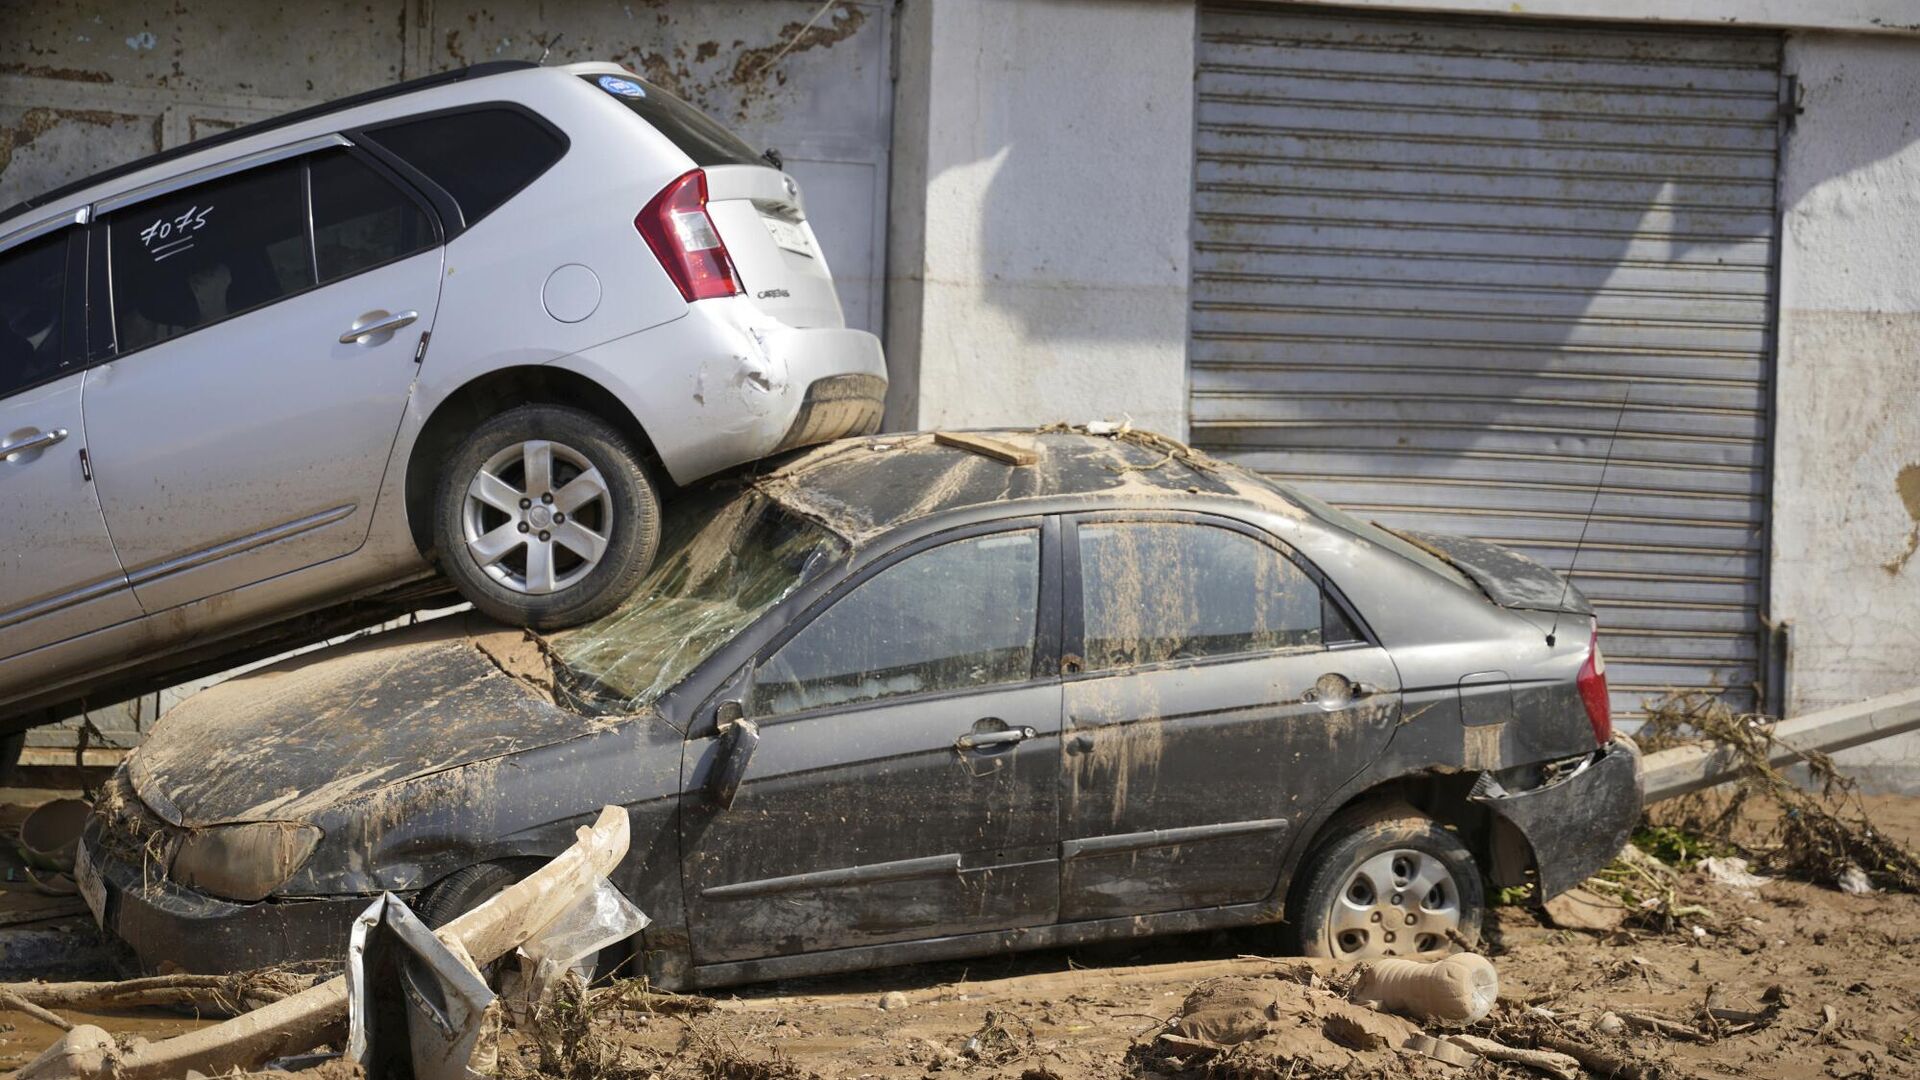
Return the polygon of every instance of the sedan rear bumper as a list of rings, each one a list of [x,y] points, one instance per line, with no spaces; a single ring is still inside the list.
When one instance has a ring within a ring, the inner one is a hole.
[[[1469,798],[1513,825],[1531,845],[1541,901],[1552,898],[1581,883],[1616,858],[1640,819],[1643,801],[1639,749],[1630,739],[1621,736],[1557,773],[1538,786],[1524,790],[1509,790],[1489,775],[1482,775]]]

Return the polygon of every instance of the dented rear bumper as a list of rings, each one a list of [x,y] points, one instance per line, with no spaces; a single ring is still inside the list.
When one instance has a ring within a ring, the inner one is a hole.
[[[1469,798],[1516,828],[1531,847],[1541,900],[1549,899],[1577,885],[1610,863],[1625,845],[1640,817],[1643,801],[1639,749],[1630,739],[1618,735],[1607,745],[1576,761],[1564,763],[1539,785],[1514,791],[1489,774],[1481,776]]]

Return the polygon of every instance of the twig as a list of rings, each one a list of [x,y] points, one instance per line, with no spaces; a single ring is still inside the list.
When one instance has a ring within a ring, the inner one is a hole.
[[[55,1027],[62,1031],[71,1031],[74,1025],[64,1018],[9,991],[0,990],[0,1008],[20,1012],[41,1022]]]

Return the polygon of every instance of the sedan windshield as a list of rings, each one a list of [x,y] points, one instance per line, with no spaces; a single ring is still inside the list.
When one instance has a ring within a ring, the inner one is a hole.
[[[654,567],[620,609],[597,621],[551,635],[551,651],[580,687],[588,711],[604,714],[631,713],[646,708],[768,609],[846,553],[845,543],[821,526],[797,516],[759,492],[725,488],[684,497],[672,508]]]

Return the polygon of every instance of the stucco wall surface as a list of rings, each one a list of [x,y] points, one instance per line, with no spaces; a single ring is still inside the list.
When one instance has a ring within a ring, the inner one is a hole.
[[[924,0],[903,12],[900,52],[903,88],[897,99],[888,355],[903,381],[890,422],[896,427],[961,427],[1131,416],[1138,426],[1184,435],[1194,9],[1191,3],[1131,0]]]
[[[1920,96],[1920,38],[1796,32],[1787,40],[1786,70],[1800,79],[1804,111],[1788,135],[1780,186],[1784,217],[1773,517],[1772,614],[1790,622],[1789,713],[1857,700],[1920,684]],[[1920,738],[1907,737],[1853,750],[1845,759],[1868,782],[1920,790]]]

